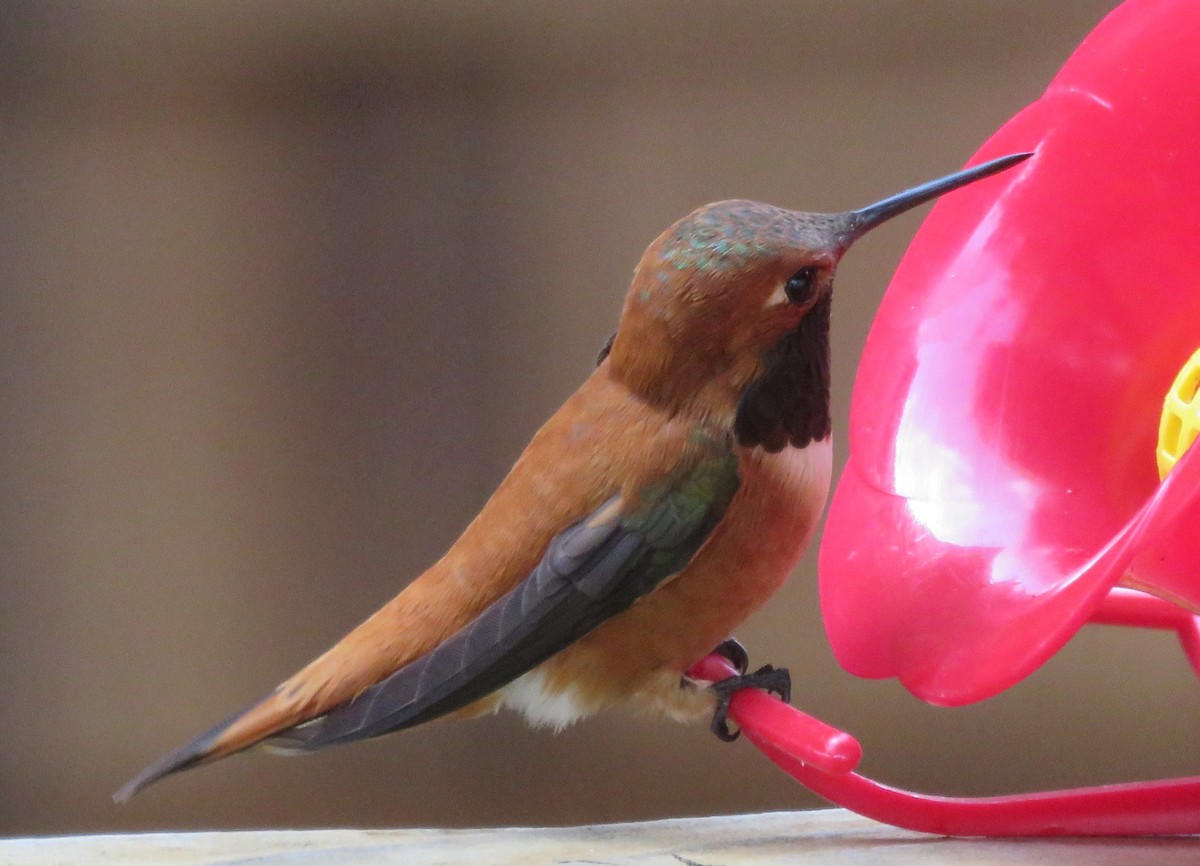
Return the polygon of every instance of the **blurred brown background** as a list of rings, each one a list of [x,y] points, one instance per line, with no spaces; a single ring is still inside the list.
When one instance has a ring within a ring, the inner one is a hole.
[[[585,375],[614,322],[631,269],[645,244],[672,220],[705,201],[744,196],[812,210],[852,207],[958,167],[995,127],[1036,96],[1111,0],[1046,3],[846,0],[734,4],[684,2],[8,3],[0,6],[0,510],[0,832],[13,834],[162,827],[568,823],[817,805],[744,743],[725,747],[703,730],[610,715],[556,736],[527,730],[511,716],[437,726],[296,761],[249,755],[172,779],[120,809],[108,797],[137,767],[251,700],[331,643],[441,553],[475,512],[534,430]],[[950,711],[924,707],[893,684],[857,681],[839,670],[825,647],[810,556],[785,591],[740,632],[755,657],[791,667],[799,704],[864,739],[867,771],[901,784],[951,793],[998,792],[1200,770],[1197,687],[1168,635],[1089,630],[1029,681],[982,706]],[[919,215],[875,232],[842,265],[835,315],[835,420],[842,431],[854,366],[876,303]]]

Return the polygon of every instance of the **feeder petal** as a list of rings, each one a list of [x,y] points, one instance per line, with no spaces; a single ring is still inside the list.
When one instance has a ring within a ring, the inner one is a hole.
[[[989,697],[1025,676],[1062,646],[1131,567],[1130,583],[1200,610],[1200,543],[1186,527],[1200,525],[1200,467],[1189,451],[1166,482],[1159,485],[1154,451],[1163,397],[1183,364],[1200,345],[1200,110],[1200,4],[1176,0],[1133,0],[1109,15],[1068,61],[1043,98],[1020,113],[985,144],[970,163],[1011,152],[1036,150],[1036,156],[1015,170],[960,191],[935,205],[896,272],[867,341],[855,385],[850,422],[850,460],[833,499],[820,554],[822,607],[833,650],[846,669],[866,677],[898,676],[918,697],[953,705]]]

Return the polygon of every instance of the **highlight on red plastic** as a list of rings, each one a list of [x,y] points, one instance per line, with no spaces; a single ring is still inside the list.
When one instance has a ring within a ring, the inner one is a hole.
[[[1200,346],[1200,8],[1196,0],[1128,0],[1103,21],[1071,57],[1043,96],[998,131],[971,161],[1032,149],[1037,155],[1018,168],[947,196],[936,205],[897,270],[868,338],[852,398],[849,462],[832,502],[819,564],[823,615],[834,653],[848,671],[866,677],[897,677],[918,697],[940,705],[965,704],[997,694],[1035,670],[1087,622],[1172,630],[1200,676],[1200,446],[1184,451],[1200,422],[1200,397],[1188,389],[1200,375],[1180,371]],[[895,826],[939,834],[1000,836],[1200,834],[1200,777],[987,798],[948,798],[896,789],[853,772],[861,751],[853,738],[752,689],[733,694],[728,715],[764,754],[803,784],[833,803]],[[692,670],[697,679],[718,679],[734,670],[712,656]]]
[[[941,706],[975,702],[1004,690],[1040,666],[1101,608],[1114,585],[1138,588],[1195,612],[1200,610],[1200,448],[1190,448],[1160,483],[1155,453],[1165,396],[1200,342],[1200,7],[1192,0],[1129,0],[1106,18],[1070,58],[1043,96],[1000,129],[971,161],[1031,149],[1036,156],[1007,173],[948,195],[934,207],[897,269],[873,324],[856,377],[851,409],[849,462],[832,501],[821,547],[819,569],[824,620],[834,653],[846,670],[864,677],[897,677],[918,697]]]

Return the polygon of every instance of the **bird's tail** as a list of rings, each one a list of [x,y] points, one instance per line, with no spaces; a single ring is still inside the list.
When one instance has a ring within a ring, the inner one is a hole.
[[[257,702],[146,767],[113,795],[115,800],[122,803],[164,776],[240,752],[320,717],[355,698],[365,690],[434,648],[438,635],[455,633],[478,612],[478,598],[472,605],[471,585],[447,587],[439,577],[440,562],[324,653]],[[306,739],[282,737],[283,751],[309,750]],[[415,621],[427,624],[423,629],[406,627]],[[467,599],[459,599],[454,593],[468,593]]]
[[[395,622],[407,615],[407,610],[397,603],[403,598],[403,593],[319,657],[256,703],[222,722],[147,766],[113,795],[117,802],[124,803],[142,789],[167,775],[243,751],[266,739],[323,715],[340,704],[347,702],[368,686],[406,662],[409,657],[408,647],[386,637],[397,632]]]
[[[261,700],[201,734],[185,744],[163,756],[143,769],[112,796],[117,803],[125,803],[142,789],[168,775],[242,751],[281,731],[288,729],[320,714],[320,709],[289,699],[284,685],[276,689]]]

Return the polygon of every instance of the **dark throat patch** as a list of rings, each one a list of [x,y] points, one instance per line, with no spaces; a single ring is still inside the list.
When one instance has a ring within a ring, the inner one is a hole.
[[[805,316],[797,327],[786,335],[767,355],[765,372],[747,388],[738,405],[734,426],[736,441],[743,447],[761,446],[770,452],[777,452],[789,445],[799,448],[827,437],[831,431],[829,327],[832,296],[827,293]]]

